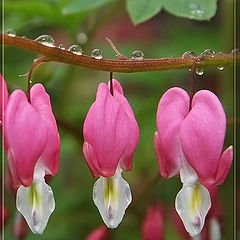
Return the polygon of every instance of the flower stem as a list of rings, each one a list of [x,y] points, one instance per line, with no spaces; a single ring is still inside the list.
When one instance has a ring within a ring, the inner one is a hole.
[[[113,92],[113,80],[112,82],[113,76],[113,72],[110,72],[110,92],[112,96],[114,95]]]

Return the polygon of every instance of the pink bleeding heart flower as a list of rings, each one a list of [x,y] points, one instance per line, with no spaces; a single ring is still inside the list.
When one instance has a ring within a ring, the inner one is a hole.
[[[212,185],[223,184],[231,166],[233,154],[232,145],[222,153],[226,127],[226,117],[222,106],[216,95],[209,91],[203,90],[197,92],[191,100],[187,93],[182,89],[175,87],[167,91],[162,97],[158,105],[157,118],[157,131],[154,138],[155,148],[158,160],[160,173],[164,178],[169,178],[180,173],[181,180],[183,184],[183,189],[177,194],[175,205],[178,213],[182,219],[185,227],[192,237],[199,234],[203,227],[206,215],[211,205],[210,196],[206,186]]]
[[[168,178],[178,174],[183,163],[183,159],[186,159],[187,161],[196,172],[202,184],[207,185],[213,185],[223,183],[231,166],[232,160],[232,147],[230,147],[221,155],[225,135],[226,123],[226,117],[222,106],[219,100],[212,92],[205,90],[201,90],[195,94],[191,102],[187,93],[182,89],[176,87],[169,90],[163,95],[158,105],[157,118],[157,127],[158,131],[155,134],[155,148],[158,159],[160,172],[163,177]]]
[[[45,228],[49,217],[55,207],[55,204],[51,188],[45,183],[44,176],[47,174],[56,175],[58,171],[60,148],[60,138],[58,132],[56,121],[52,112],[50,99],[44,88],[41,84],[35,84],[30,91],[29,101],[24,92],[20,90],[15,90],[11,95],[7,107],[5,117],[5,151],[7,156],[9,169],[14,185],[18,186],[16,201],[18,210],[23,214],[29,226],[33,232],[41,234]]]
[[[86,238],[86,240],[108,240],[109,238],[109,232],[108,228],[105,227],[105,226],[101,226],[91,232]]]
[[[163,220],[162,209],[161,205],[157,204],[148,207],[142,226],[142,239],[145,240],[164,240],[164,227]]]
[[[122,88],[118,81],[113,80],[112,84],[113,94],[112,96],[109,83],[109,86],[103,83],[99,85],[97,93],[96,100],[91,107],[86,117],[83,128],[84,141],[83,148],[83,152],[88,165],[94,177],[101,176],[94,185],[94,193],[93,195],[94,201],[100,212],[104,221],[108,227],[115,228],[121,221],[126,208],[131,203],[131,194],[129,186],[125,180],[121,176],[122,170],[130,171],[132,167],[132,161],[133,155],[138,143],[139,137],[139,129],[133,112],[127,100],[124,96]],[[106,186],[110,189],[107,193]]]
[[[17,178],[19,184],[26,186],[30,186],[32,183],[35,167],[37,163],[40,164],[46,175],[47,174],[56,175],[58,171],[58,167],[60,150],[60,140],[55,119],[51,107],[50,99],[44,88],[41,84],[36,84],[31,88],[30,95],[30,103],[28,100],[24,92],[20,90],[15,90],[10,97],[6,113],[5,122],[6,120],[5,133],[5,149],[8,159],[10,171],[11,175]]]
[[[2,126],[3,122],[4,112],[6,108],[8,100],[8,92],[7,87],[5,81],[3,77],[0,72],[0,127]],[[1,132],[1,127],[0,130]]]
[[[83,153],[91,171],[95,177],[98,176],[110,177],[114,175],[118,166],[127,171],[131,170],[132,166],[132,160],[135,149],[136,149],[139,138],[139,129],[132,110],[126,98],[124,97],[122,88],[117,80],[113,80],[114,95],[112,96],[110,92],[110,87],[103,83],[100,84],[98,88],[96,100],[91,107],[87,115],[84,123],[83,132],[84,138]]]

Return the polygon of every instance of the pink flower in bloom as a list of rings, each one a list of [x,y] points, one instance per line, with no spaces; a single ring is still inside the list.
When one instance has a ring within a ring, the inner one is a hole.
[[[3,115],[7,105],[8,99],[8,92],[6,84],[4,79],[1,74],[0,72],[0,127],[2,126],[3,120]],[[0,130],[1,132],[1,127]]]
[[[99,85],[97,93],[96,100],[91,107],[87,115],[84,123],[83,132],[84,137],[83,152],[88,165],[94,177],[100,176],[94,186],[93,197],[94,201],[97,206],[106,225],[111,228],[115,228],[121,221],[127,207],[131,201],[131,194],[129,186],[125,180],[121,176],[122,170],[130,171],[132,167],[132,161],[133,155],[138,143],[139,137],[139,129],[132,110],[126,98],[124,97],[122,88],[118,81],[113,80],[112,87],[113,91],[113,95],[111,94],[109,82],[109,86],[103,83]]]
[[[163,219],[162,215],[161,206],[158,204],[151,206],[147,209],[146,215],[142,226],[142,239],[145,240],[163,240],[164,238],[164,230]]]
[[[113,80],[114,95],[112,96],[110,92],[109,86],[103,83],[100,84],[98,88],[96,100],[91,107],[86,117],[83,130],[84,138],[83,152],[87,162],[94,176],[99,176],[110,177],[114,175],[118,166],[127,171],[131,170],[132,166],[132,160],[135,149],[136,149],[139,138],[139,129],[132,110],[126,98],[124,97],[122,88],[118,81]]]
[[[16,200],[17,208],[24,216],[29,226],[33,232],[41,234],[45,228],[50,215],[55,208],[55,204],[51,188],[46,184],[44,178],[45,174],[56,175],[58,171],[59,156],[60,150],[60,140],[56,122],[51,107],[50,99],[44,88],[41,84],[37,84],[31,87],[29,101],[23,91],[19,90],[15,90],[11,95],[7,107],[5,117],[5,151],[7,156],[10,173],[14,184],[19,187],[17,191]]]
[[[91,232],[86,238],[86,240],[108,240],[109,238],[109,232],[108,228],[104,227],[106,226],[102,226],[100,227],[99,227]]]
[[[158,160],[160,173],[163,177],[168,178],[180,173],[181,180],[183,184],[183,188],[176,197],[176,209],[182,219],[186,229],[192,236],[199,234],[204,224],[205,217],[211,205],[210,196],[206,187],[209,185],[218,185],[224,182],[231,166],[233,154],[231,146],[222,153],[226,127],[226,117],[222,106],[218,98],[211,92],[206,90],[202,90],[196,93],[191,101],[185,90],[178,88],[170,88],[162,97],[158,105],[157,118],[157,127],[158,131],[155,134],[154,142]]]

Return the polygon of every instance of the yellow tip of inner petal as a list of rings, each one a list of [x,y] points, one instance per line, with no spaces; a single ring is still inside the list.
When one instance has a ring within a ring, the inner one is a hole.
[[[192,195],[190,202],[190,210],[192,214],[195,214],[197,210],[198,211],[201,207],[202,201],[200,190],[200,186],[198,183],[197,185],[193,186],[193,190]]]
[[[117,198],[117,191],[115,186],[114,185],[114,180],[110,177],[111,178],[106,178],[106,179],[104,183],[104,201],[107,203],[112,202],[116,202]]]
[[[28,198],[29,198],[30,207],[31,206],[33,207],[34,205],[39,206],[39,205],[41,201],[41,197],[37,190],[35,183],[31,183],[33,184],[30,186]]]

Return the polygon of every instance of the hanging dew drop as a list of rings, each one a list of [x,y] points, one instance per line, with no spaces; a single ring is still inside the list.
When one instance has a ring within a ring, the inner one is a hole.
[[[91,54],[92,57],[96,59],[102,59],[103,58],[102,51],[99,49],[94,49]]]
[[[221,71],[225,69],[224,68],[223,66],[218,66],[217,69]]]
[[[12,29],[8,29],[6,32],[8,36],[15,37],[16,35],[16,31]]]
[[[42,35],[38,37],[33,41],[36,41],[46,46],[50,47],[54,47],[54,39],[49,35]]]
[[[183,59],[185,59],[197,56],[196,53],[195,53],[192,51],[187,51],[183,53],[182,58]]]
[[[143,52],[139,50],[136,50],[132,53],[131,58],[131,59],[136,60],[142,60],[144,56]]]
[[[204,74],[204,70],[201,68],[197,68],[196,70],[196,74],[198,74],[200,76]]]
[[[69,47],[68,51],[72,52],[73,53],[78,55],[82,55],[83,53],[83,52],[82,48],[78,45],[73,45]]]

